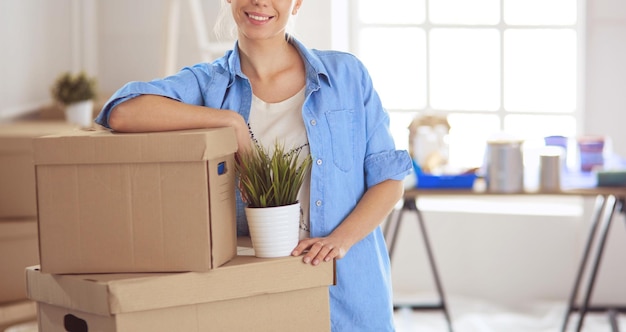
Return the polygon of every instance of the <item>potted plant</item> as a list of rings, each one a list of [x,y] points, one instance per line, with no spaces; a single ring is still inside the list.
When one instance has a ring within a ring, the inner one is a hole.
[[[298,193],[311,166],[312,160],[311,156],[307,155],[300,161],[301,149],[286,152],[283,144],[275,142],[271,151],[256,143],[249,152],[239,155],[236,167],[239,178],[239,185],[243,200],[247,205],[245,210],[253,246],[256,257],[275,257],[288,256],[298,243],[299,237],[300,211],[300,204],[298,200]]]
[[[93,101],[96,96],[96,82],[95,78],[90,77],[84,72],[73,74],[69,72],[65,72],[57,78],[51,89],[51,93],[54,100],[64,106],[66,119],[69,122],[77,124],[83,127],[90,127],[93,119]]]

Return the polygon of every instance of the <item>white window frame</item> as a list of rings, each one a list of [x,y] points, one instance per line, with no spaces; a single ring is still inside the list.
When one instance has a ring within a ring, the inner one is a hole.
[[[576,136],[583,131],[584,110],[585,70],[586,24],[585,20],[586,0],[577,0],[577,21],[575,25],[557,27],[542,25],[525,26],[515,25],[514,28],[551,29],[567,28],[575,30],[577,37],[577,75],[575,110],[571,113],[535,112],[516,112],[504,110],[504,61],[501,61],[500,80],[501,84],[500,99],[500,106],[496,112],[462,110],[456,111],[434,110],[430,105],[430,98],[427,92],[426,97],[426,107],[422,109],[386,109],[392,114],[406,114],[413,116],[419,113],[448,115],[453,113],[470,114],[482,114],[497,115],[500,123],[500,129],[504,128],[504,120],[507,115],[572,115],[576,122]],[[333,48],[353,52],[358,57],[359,44],[358,31],[363,28],[379,26],[384,27],[388,25],[361,23],[357,17],[359,0],[333,0],[333,24],[341,33],[333,36]],[[549,197],[541,196],[540,200],[548,205],[543,207],[547,215],[553,212],[566,215],[579,216],[583,214],[580,197],[563,197],[559,196]],[[427,33],[427,46],[429,42],[428,31],[435,27],[496,28],[500,33],[500,55],[502,60],[504,49],[504,31],[508,26],[503,21],[504,12],[503,0],[500,0],[500,15],[501,19],[499,25],[475,25],[471,26],[447,24],[443,25],[430,23],[428,17],[428,0],[426,0],[426,20],[424,24],[410,25],[402,25],[424,28]],[[457,206],[457,208],[469,212],[492,213],[502,213],[499,204],[490,204],[489,208],[482,206],[476,211],[475,205],[476,199],[465,199],[467,206]],[[426,204],[426,210],[437,210],[437,202],[449,200],[444,197],[430,199],[435,205]],[[535,198],[530,197],[518,203],[525,206]],[[426,68],[428,76],[429,52],[426,52],[427,59]],[[395,142],[401,148],[405,148],[404,142]],[[346,21],[341,22],[340,17],[348,17]],[[504,201],[510,202],[512,198],[503,198]],[[427,87],[431,84],[427,78]],[[346,34],[344,29],[349,29]],[[381,6],[386,5],[381,2]]]
[[[345,10],[349,17],[348,50],[358,56],[359,44],[359,30],[363,28],[396,26],[417,27],[426,30],[426,42],[429,46],[429,31],[434,28],[457,28],[482,29],[486,28],[499,30],[500,36],[500,58],[503,59],[504,45],[504,31],[509,27],[517,29],[573,29],[577,35],[577,80],[575,110],[571,113],[537,112],[526,111],[522,112],[508,111],[504,109],[504,74],[504,61],[501,61],[500,81],[501,85],[500,96],[500,105],[496,111],[482,111],[462,110],[454,111],[433,109],[430,104],[429,93],[426,93],[426,107],[419,109],[396,109],[388,108],[389,113],[430,114],[446,115],[453,114],[486,114],[498,116],[500,124],[500,129],[504,129],[504,120],[507,115],[572,115],[576,122],[576,134],[583,132],[584,106],[584,97],[585,47],[585,0],[577,0],[577,22],[573,25],[554,26],[550,25],[538,25],[526,26],[505,24],[502,18],[504,14],[504,0],[500,0],[500,23],[496,25],[478,25],[434,24],[429,21],[428,6],[428,0],[426,0],[426,21],[422,24],[385,25],[381,24],[368,24],[360,22],[358,16],[358,0],[348,0],[347,4],[336,6],[341,12]],[[426,75],[429,76],[429,68],[430,54],[426,51]],[[430,79],[426,78],[427,90],[430,85]],[[397,142],[400,146],[404,146],[404,142]],[[386,5],[381,2],[381,6]]]

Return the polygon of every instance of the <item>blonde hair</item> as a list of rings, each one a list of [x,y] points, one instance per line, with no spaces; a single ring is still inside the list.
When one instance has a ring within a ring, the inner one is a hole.
[[[214,33],[219,41],[224,39],[231,40],[237,39],[237,26],[232,16],[230,4],[225,0],[220,0],[220,10],[217,17],[214,27]],[[295,33],[295,19],[298,15],[292,15],[289,20],[286,27],[286,32],[289,36],[293,36]]]
[[[218,40],[227,39],[237,39],[236,25],[230,12],[230,6],[226,0],[220,0],[220,9],[213,29],[216,36]]]

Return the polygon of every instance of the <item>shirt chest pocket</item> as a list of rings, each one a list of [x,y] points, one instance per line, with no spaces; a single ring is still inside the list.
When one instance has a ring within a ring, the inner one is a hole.
[[[354,139],[355,139],[353,110],[335,110],[326,113],[326,117],[329,127],[334,165],[344,172],[350,171],[354,162]]]

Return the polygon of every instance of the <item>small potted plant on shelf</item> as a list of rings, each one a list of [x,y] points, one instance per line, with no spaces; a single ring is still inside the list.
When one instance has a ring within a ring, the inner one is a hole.
[[[275,257],[288,256],[297,244],[299,239],[300,209],[300,204],[298,200],[298,193],[311,166],[312,159],[309,154],[300,159],[301,149],[286,151],[283,144],[276,142],[273,146],[273,152],[255,143],[249,152],[239,155],[236,165],[242,197],[246,204],[245,212],[256,257]]]
[[[96,82],[95,78],[90,77],[84,72],[73,74],[69,72],[65,72],[58,77],[52,87],[51,92],[53,99],[65,108],[65,115],[68,122],[77,124],[83,127],[91,127],[93,118],[93,105],[96,94]]]

